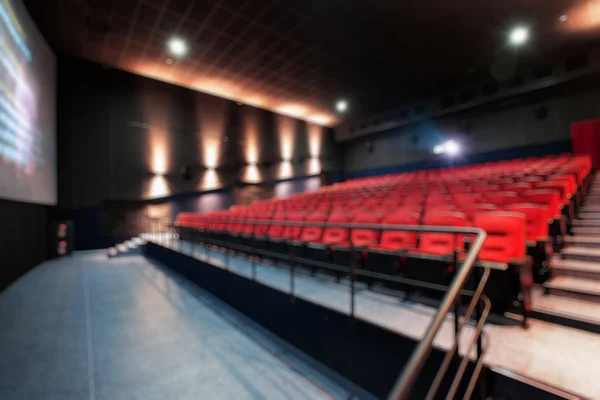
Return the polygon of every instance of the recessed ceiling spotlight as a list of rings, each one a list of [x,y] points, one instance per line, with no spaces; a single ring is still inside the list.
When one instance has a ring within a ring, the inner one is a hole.
[[[173,59],[171,58],[166,58],[165,60],[166,64],[170,65],[173,64]]]
[[[529,30],[525,27],[515,27],[511,32],[509,36],[510,43],[517,46],[522,44],[526,42],[528,40],[529,36]]]
[[[347,101],[343,100],[339,100],[336,104],[336,109],[337,111],[342,113],[348,110],[348,105]]]
[[[184,56],[187,52],[187,46],[186,44],[183,40],[177,38],[171,39],[168,44],[168,47],[171,53],[176,56]]]
[[[566,22],[568,19],[568,15],[564,14],[559,17],[559,21],[562,23]]]

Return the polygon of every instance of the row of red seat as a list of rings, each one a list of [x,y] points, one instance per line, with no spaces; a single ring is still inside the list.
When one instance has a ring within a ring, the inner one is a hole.
[[[496,306],[508,311],[516,303],[525,311],[524,292],[532,278],[523,278],[521,273],[533,258],[534,278],[547,274],[548,252],[553,249],[547,245],[549,235],[558,236],[564,233],[563,222],[571,216],[581,194],[587,190],[591,168],[590,158],[562,155],[535,159],[519,160],[465,167],[407,173],[353,180],[323,188],[316,192],[299,194],[287,199],[273,199],[205,214],[181,213],[177,219],[178,226],[194,228],[201,233],[200,239],[226,247],[268,250],[285,258],[291,253],[308,261],[318,261],[348,267],[353,250],[360,249],[360,269],[446,285],[451,277],[452,255],[463,246],[464,235],[387,229],[391,225],[465,227],[476,227],[487,231],[487,237],[478,256],[480,260],[510,265],[500,276],[492,275],[496,281],[489,284],[488,292]],[[338,224],[374,224],[374,229],[348,228]]]

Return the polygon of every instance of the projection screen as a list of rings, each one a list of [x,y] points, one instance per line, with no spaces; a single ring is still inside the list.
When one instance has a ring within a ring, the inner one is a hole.
[[[53,205],[57,202],[56,178],[55,88],[56,63],[54,54],[37,29],[20,0],[0,0],[0,198],[40,204]]]

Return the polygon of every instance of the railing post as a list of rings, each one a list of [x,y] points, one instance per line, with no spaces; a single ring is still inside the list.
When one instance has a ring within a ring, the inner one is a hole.
[[[477,382],[477,392],[478,398],[482,400],[487,398],[486,375],[485,368],[481,372]],[[483,309],[481,299],[485,294],[485,287],[484,287],[478,300],[475,309],[475,321],[479,321],[483,314]],[[477,337],[477,359],[483,356],[483,332]],[[475,278],[475,282],[480,283],[483,277],[481,268],[475,266],[473,273]],[[470,250],[471,242],[470,238],[464,238],[464,249],[467,254]]]
[[[355,318],[355,291],[356,269],[356,256],[354,247],[351,243],[350,252],[350,280],[351,296],[351,300],[350,309],[352,318]]]
[[[461,300],[462,296],[459,294],[456,298],[454,306],[454,321],[455,337],[455,341],[459,344],[458,332],[460,323],[460,312]],[[454,234],[454,241],[455,247],[454,245],[453,262],[453,277],[458,273],[459,265],[458,266],[459,261],[458,242],[457,244],[458,239],[456,234]],[[457,347],[457,355],[461,354],[460,353],[460,346]]]
[[[290,246],[290,278],[290,293],[293,303],[295,300],[295,263],[295,246]]]

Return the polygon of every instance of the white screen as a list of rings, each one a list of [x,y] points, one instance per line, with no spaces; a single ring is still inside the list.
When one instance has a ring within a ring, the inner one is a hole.
[[[54,54],[37,29],[20,0],[0,0],[0,198],[43,204],[54,205],[57,199],[56,189],[55,80],[56,66]]]

